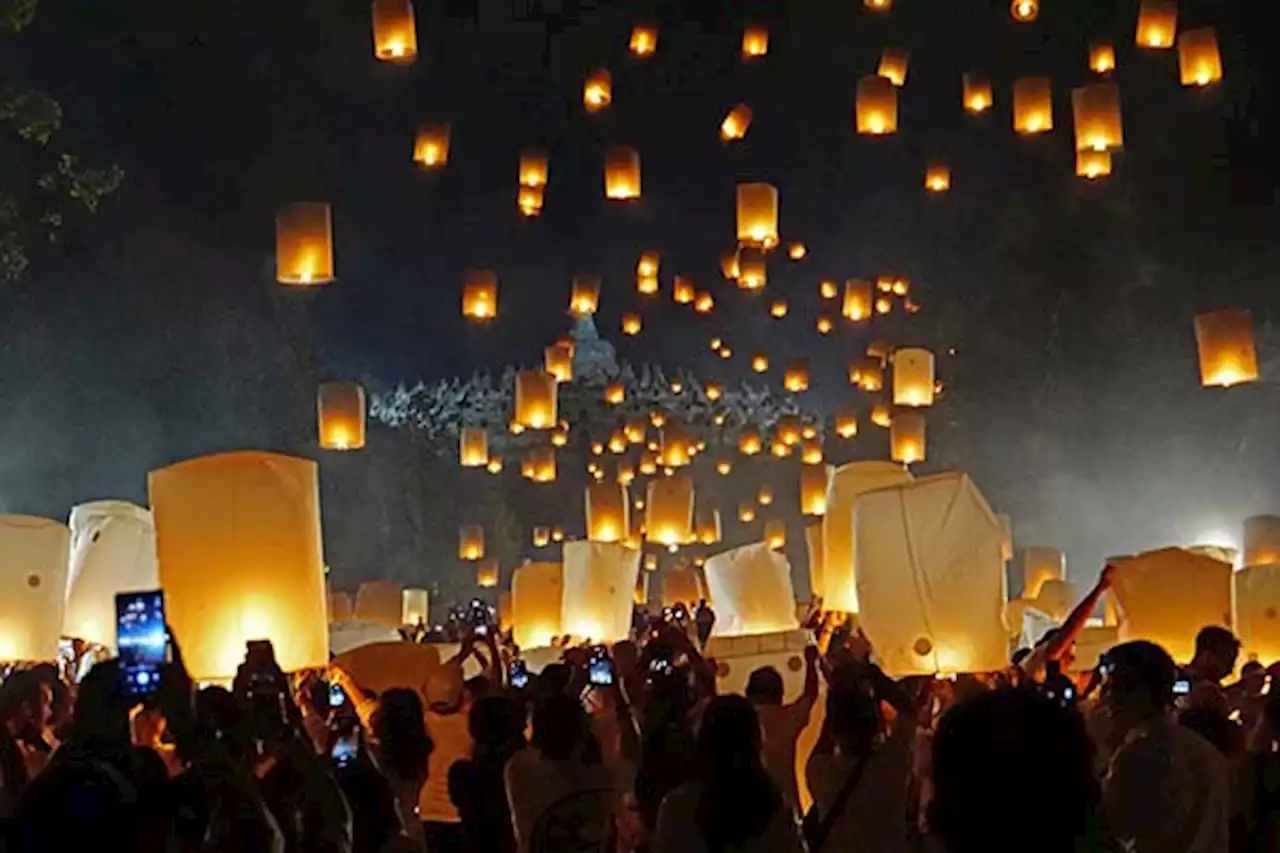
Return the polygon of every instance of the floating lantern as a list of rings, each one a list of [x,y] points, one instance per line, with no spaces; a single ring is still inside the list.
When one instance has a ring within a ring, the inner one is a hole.
[[[1096,83],[1072,89],[1072,107],[1077,150],[1111,150],[1123,147],[1123,132],[1119,88],[1115,83]]]
[[[553,525],[551,529],[551,537],[553,542],[562,542],[565,537],[564,528],[560,525]]]
[[[820,281],[819,292],[821,299],[834,299],[838,294],[838,286],[834,281],[828,280]]]
[[[522,461],[522,477],[536,483],[542,483],[553,482],[556,478],[556,463],[554,447],[539,447],[530,449]]]
[[[691,478],[684,476],[672,476],[651,481],[648,485],[647,494],[645,524],[646,538],[667,546],[683,544],[693,540],[694,485]]]
[[[803,428],[799,414],[784,414],[779,417],[775,425],[775,434],[778,439],[788,446],[793,446],[800,442]]]
[[[0,659],[53,659],[56,653],[16,655],[13,646],[26,645],[19,637],[23,623],[53,649],[59,637],[73,638],[112,648],[116,645],[116,593],[156,589],[159,584],[152,512],[125,501],[94,501],[73,507],[70,514],[70,562],[67,558],[66,529],[54,521],[23,516],[0,518],[0,582],[5,588],[0,603]],[[60,619],[38,627],[31,624],[54,616],[65,598],[65,611]],[[351,599],[329,606],[330,615],[345,604],[350,619]],[[32,584],[32,568],[39,573]],[[16,533],[17,543],[7,540]]]
[[[864,0],[865,7],[873,11],[882,12],[886,12],[890,10],[892,6],[892,0]]]
[[[803,260],[807,255],[807,246],[803,243],[796,242],[791,244],[788,248],[788,256],[790,260],[795,261]]]
[[[703,387],[704,394],[708,400],[714,402],[720,400],[723,395],[723,388],[719,383],[713,382],[708,382]]]
[[[607,69],[597,69],[589,74],[585,80],[583,98],[585,108],[590,113],[598,112],[610,105],[612,96],[611,75]]]
[[[884,428],[889,428],[894,418],[891,407],[886,403],[878,403],[873,406],[868,419],[875,425]]]
[[[872,393],[879,392],[883,387],[883,369],[878,361],[874,357],[857,362],[857,383],[861,390]]]
[[[899,412],[892,415],[890,426],[891,459],[907,465],[924,461],[926,457],[926,425],[924,416],[917,412]]]
[[[562,422],[554,427],[550,430],[550,438],[551,444],[555,447],[563,447],[567,445],[568,439],[568,425]]]
[[[809,372],[807,358],[796,358],[789,362],[784,373],[784,386],[788,392],[798,393],[808,390],[809,384]]]
[[[739,251],[735,249],[734,251],[723,254],[720,259],[720,266],[723,277],[730,280],[737,280],[740,275]]]
[[[768,506],[772,504],[773,500],[773,490],[768,484],[761,485],[757,493],[757,503],[761,506]]]
[[[600,278],[594,275],[580,274],[573,277],[569,313],[576,318],[593,315],[598,309],[600,289]]]
[[[1139,11],[1136,32],[1136,42],[1139,47],[1158,49],[1173,48],[1177,26],[1177,0],[1142,0]]]
[[[550,542],[551,534],[549,526],[535,526],[532,530],[532,542],[535,547],[546,547]]]
[[[746,27],[743,32],[741,52],[743,60],[746,61],[766,55],[768,50],[769,32],[765,27]]]
[[[590,452],[594,455],[598,456],[603,454],[604,450],[604,444],[600,442],[593,442],[590,446]],[[591,463],[588,467],[589,471],[593,472],[597,469],[595,463]]]
[[[71,534],[67,526],[57,521],[30,516],[0,515],[0,619],[0,661],[13,662],[54,661],[58,656],[59,639],[67,620],[66,603]],[[112,599],[109,614],[110,643],[114,641],[115,609]],[[325,607],[325,600],[320,598],[320,607]],[[154,584],[154,567],[150,573]]]
[[[491,455],[485,467],[487,472],[491,474],[500,474],[504,466],[501,456]]]
[[[782,318],[786,316],[788,312],[788,306],[786,300],[775,300],[770,307],[770,315],[776,318]]]
[[[877,70],[878,76],[888,79],[897,87],[905,85],[909,56],[906,51],[892,48],[884,48]]]
[[[879,292],[886,293],[891,293],[893,289],[895,278],[891,276],[879,276],[876,280],[876,288]]]
[[[843,439],[853,438],[857,435],[858,427],[857,415],[855,410],[848,408],[841,408],[837,413],[835,419],[835,429],[836,435]]]
[[[762,354],[755,354],[751,360],[751,369],[757,373],[762,373],[767,371],[769,366],[768,358]]]
[[[896,278],[891,285],[891,292],[896,296],[904,297],[908,294],[910,286],[908,280],[901,278]]]
[[[659,281],[656,276],[637,276],[637,291],[642,295],[650,296],[658,293],[660,288]]]
[[[487,442],[487,433],[483,427],[463,427],[460,432],[459,450],[460,454],[460,462],[462,467],[485,467],[489,461]]]
[[[497,310],[498,283],[497,274],[491,270],[471,270],[466,273],[463,287],[462,312],[465,317],[479,321],[489,320],[496,316]]]
[[[699,291],[696,295],[694,302],[694,310],[698,313],[706,314],[711,313],[714,308],[714,299],[712,295],[709,291]]]
[[[643,421],[639,419],[630,419],[623,425],[623,431],[630,443],[635,444],[641,444],[645,441],[646,428]]]
[[[1112,164],[1112,159],[1109,151],[1080,150],[1076,151],[1076,175],[1089,179],[1104,177],[1111,174]]]
[[[1034,600],[1040,596],[1041,589],[1046,582],[1053,581],[1061,582],[1065,580],[1065,558],[1061,551],[1045,547],[1034,547],[1021,550],[1020,558],[1022,565],[1023,586],[1021,598],[1025,600]]]
[[[879,298],[875,300],[874,307],[875,313],[881,315],[889,313],[892,309],[892,301],[887,298]]]
[[[657,467],[657,463],[655,455],[651,452],[647,451],[641,455],[638,465],[638,470],[641,475],[650,476],[656,473]]]
[[[520,153],[518,176],[520,186],[529,187],[541,187],[546,185],[549,171],[549,162],[547,152],[540,149],[530,149]]]
[[[544,196],[544,186],[520,186],[517,193],[517,206],[523,216],[532,217],[540,214],[543,206]]]
[[[1107,74],[1116,69],[1116,56],[1114,46],[1108,43],[1094,43],[1089,46],[1088,62],[1089,68],[1097,74]]]
[[[801,438],[806,441],[811,441],[817,438],[818,434],[816,426],[807,422],[801,429]]]
[[[516,377],[515,402],[515,422],[524,427],[535,429],[550,429],[556,425],[557,415],[557,384],[555,376],[545,371],[525,370],[518,373]]]
[[[616,200],[627,200],[641,197],[641,170],[640,155],[635,149],[627,147],[615,147],[608,150],[605,159],[605,194],[607,199]]]
[[[329,654],[317,463],[310,460],[259,452],[234,452],[188,460],[150,473],[148,481],[155,522],[160,588],[164,590],[166,619],[182,649],[185,666],[194,681],[230,681],[243,661],[248,640],[271,640],[279,666],[286,672],[327,666]],[[401,597],[397,588],[390,620],[399,626]]]
[[[691,456],[691,442],[679,421],[671,421],[661,430],[660,460],[662,465],[670,468],[681,467],[689,464]]]
[[[1010,7],[1010,13],[1012,18],[1019,23],[1027,23],[1035,21],[1038,17],[1039,13],[1039,4],[1038,0],[1012,0]]]
[[[743,248],[738,259],[739,267],[738,286],[745,290],[754,290],[763,288],[767,283],[767,270],[765,257],[762,251],[751,248]]]
[[[639,314],[627,312],[622,315],[621,328],[623,334],[630,336],[638,335],[642,328],[642,319]]]
[[[822,462],[824,457],[822,445],[821,441],[811,438],[805,438],[801,444],[801,460],[803,464],[817,464]]]
[[[477,586],[484,589],[496,588],[499,584],[500,578],[500,565],[497,559],[490,558],[480,561],[477,567]]]
[[[738,104],[729,111],[722,122],[720,129],[721,138],[726,141],[742,139],[747,131],[752,120],[752,109],[745,104]]]
[[[709,345],[710,349],[714,351],[718,351],[722,347],[723,343],[722,339],[718,337],[712,337],[709,341]]]
[[[801,465],[800,484],[800,509],[803,515],[821,516],[826,513],[827,497],[830,475],[830,470],[824,463],[806,463]]]
[[[617,481],[620,485],[627,486],[635,479],[636,473],[633,466],[626,464],[619,464],[617,471]]]
[[[633,55],[643,58],[653,55],[656,51],[658,40],[658,29],[654,26],[638,24],[633,28],[629,43],[629,49]]]
[[[408,64],[413,62],[417,55],[417,42],[414,9],[410,0],[374,0],[372,7],[372,21],[375,57],[380,60],[397,64]]]
[[[1280,565],[1280,516],[1270,515],[1261,515],[1246,518],[1243,524],[1243,553],[1241,563],[1242,567],[1269,566]]]
[[[781,519],[770,519],[765,522],[763,539],[769,548],[775,550],[780,550],[786,546],[786,523]]]
[[[681,276],[675,276],[673,284],[673,301],[678,304],[688,304],[693,302],[695,298],[695,288],[693,283],[688,279]]]
[[[665,412],[659,409],[656,409],[650,412],[649,417],[650,423],[656,428],[660,429],[666,424],[667,416]]]
[[[1223,309],[1195,316],[1194,323],[1202,385],[1225,387],[1256,380],[1258,376],[1258,369],[1251,315],[1248,311],[1237,309]]]
[[[738,445],[740,452],[746,455],[754,455],[760,452],[762,448],[762,440],[758,431],[749,428],[743,430],[738,437]]]
[[[1211,27],[1186,30],[1179,34],[1177,40],[1181,85],[1202,87],[1221,81],[1223,74],[1220,54],[1215,32]]]
[[[765,249],[769,249],[778,244],[778,207],[779,197],[777,188],[767,183],[741,183],[736,186],[737,239],[741,245]]]
[[[866,351],[868,357],[876,360],[879,364],[883,365],[887,363],[892,352],[892,345],[886,341],[880,340],[875,340],[868,344]]]
[[[344,451],[362,449],[365,445],[365,424],[366,410],[364,389],[356,383],[342,382],[330,382],[319,385],[317,397],[319,443],[322,449]]]
[[[329,203],[315,202],[298,202],[279,208],[276,219],[276,251],[277,281],[282,284],[301,285],[326,284],[334,280],[331,210]]]
[[[485,548],[484,526],[479,525],[464,525],[460,528],[458,553],[459,559],[469,561],[481,560],[484,556]]]
[[[719,510],[699,508],[696,514],[695,527],[695,538],[701,544],[708,545],[720,542],[722,538],[721,518]]]
[[[855,115],[857,133],[869,135],[882,135],[897,132],[898,117],[897,96],[896,88],[890,80],[879,75],[871,75],[860,78],[857,85]]]
[[[777,458],[785,458],[791,455],[792,451],[792,447],[783,441],[775,439],[771,445],[770,450],[771,454]]]
[[[935,388],[934,365],[934,357],[931,351],[923,348],[903,348],[896,351],[893,358],[893,403],[898,406],[917,407],[931,406],[934,400]]]
[[[410,588],[401,590],[401,623],[406,626],[415,626],[426,623],[429,618],[429,594],[426,589],[416,588]]]
[[[872,301],[872,287],[870,281],[862,279],[848,279],[845,284],[845,288],[842,306],[842,315],[855,322],[870,318],[873,308]]]
[[[816,320],[816,329],[819,334],[825,335],[830,333],[834,328],[834,319],[829,315],[822,314]]]
[[[657,276],[659,271],[660,261],[660,255],[657,251],[651,250],[647,250],[642,252],[637,263],[636,273],[638,277],[648,278]]]
[[[984,112],[992,106],[994,101],[991,82],[986,76],[975,72],[968,72],[963,75],[963,102],[965,110],[973,114],[979,114]]]
[[[415,138],[413,158],[414,162],[424,169],[434,169],[441,168],[447,164],[450,147],[451,127],[450,123],[421,124]]]
[[[1232,575],[1234,611],[1231,627],[1241,641],[1242,659],[1255,660],[1266,665],[1280,660],[1280,621],[1277,617],[1276,601],[1280,598],[1280,567],[1270,565],[1246,566]]]
[[[925,172],[924,185],[929,192],[940,194],[949,191],[951,183],[951,177],[949,168],[946,164],[937,163],[928,165]]]
[[[615,430],[610,436],[607,447],[610,452],[614,454],[623,454],[627,449],[629,443],[624,433],[620,430]]]
[[[592,541],[603,542],[618,542],[624,540],[630,529],[629,504],[625,487],[619,484],[598,483],[588,486],[585,493],[585,506],[587,538]]]
[[[738,517],[740,522],[745,524],[755,521],[756,511],[754,504],[747,502],[742,502],[739,506]]]
[[[1053,119],[1051,81],[1049,77],[1023,77],[1015,80],[1013,84],[1013,102],[1014,130],[1023,136],[1052,131]]]
[[[728,459],[721,459],[716,462],[716,470],[719,475],[725,476],[731,473],[732,469],[732,462]]]
[[[562,615],[564,596],[564,565],[559,562],[525,563],[514,570],[511,582],[511,623],[514,642],[522,649],[550,647],[553,641],[562,634]]]

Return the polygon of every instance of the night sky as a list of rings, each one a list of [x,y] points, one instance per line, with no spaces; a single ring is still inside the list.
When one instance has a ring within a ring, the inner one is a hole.
[[[1013,514],[1022,543],[1066,546],[1084,576],[1102,555],[1190,540],[1216,526],[1233,532],[1244,514],[1279,510],[1276,385],[1261,383],[1226,393],[1199,388],[1190,320],[1197,310],[1231,306],[1253,310],[1263,362],[1275,360],[1279,218],[1270,202],[1275,116],[1255,128],[1275,67],[1255,43],[1266,26],[1242,16],[1254,0],[1181,2],[1182,26],[1216,25],[1228,80],[1207,92],[1179,86],[1176,53],[1132,47],[1136,2],[1044,0],[1038,23],[1013,24],[1005,2],[898,0],[889,16],[869,14],[859,1],[592,3],[485,0],[418,3],[419,62],[407,69],[375,62],[364,0],[201,2],[43,0],[35,26],[4,43],[4,71],[61,99],[67,124],[55,145],[125,168],[125,184],[96,217],[74,220],[57,251],[38,254],[27,277],[0,290],[0,511],[64,516],[72,503],[105,496],[145,500],[145,471],[180,458],[229,448],[282,445],[280,422],[308,409],[311,393],[280,378],[301,334],[332,378],[360,379],[373,388],[540,360],[542,347],[563,330],[571,275],[591,271],[605,277],[599,326],[628,360],[684,367],[708,378],[746,378],[745,357],[726,369],[704,345],[720,333],[739,351],[810,356],[825,379],[810,393],[831,410],[852,393],[838,379],[869,336],[847,326],[823,339],[813,331],[820,279],[906,275],[925,310],[909,323],[893,317],[895,340],[957,351],[939,362],[949,399],[931,423],[931,467],[967,467],[996,506]],[[1118,47],[1126,142],[1111,178],[1091,184],[1074,177],[1069,90],[1093,79],[1084,62],[1090,39],[1112,40]],[[733,187],[740,180],[766,180],[781,188],[781,238],[808,244],[805,262],[772,261],[764,295],[744,296],[718,275],[717,256],[734,244]],[[273,281],[273,215],[279,204],[307,198],[334,203],[338,283],[309,293],[284,292]],[[853,89],[887,45],[911,51],[898,135],[878,140],[854,134]],[[1054,78],[1055,132],[1044,138],[1020,139],[1010,130],[1010,80],[1029,74]],[[643,158],[644,200],[619,207],[602,198],[602,152],[615,143],[636,146]],[[496,268],[501,279],[500,320],[476,330],[458,315],[462,272],[473,266]],[[552,152],[544,215],[527,222],[515,210],[517,152],[535,144]],[[663,299],[644,305],[645,333],[633,340],[616,332],[621,311],[636,309],[633,267],[643,248],[662,251]],[[441,173],[420,173],[409,159],[418,123],[452,121],[450,163]],[[977,119],[960,109],[960,78],[965,70],[985,71],[995,83],[996,108]],[[675,271],[714,291],[718,310],[707,319],[669,301]],[[613,106],[591,117],[581,107],[583,76],[597,66],[613,71]],[[716,134],[725,111],[741,100],[756,114],[746,140],[727,147]],[[643,19],[661,25],[658,55],[640,62],[625,49],[632,24]],[[769,26],[769,56],[745,66],[738,51],[744,23]],[[930,159],[951,164],[952,192],[931,198],[921,186]],[[782,294],[793,307],[784,326],[767,318],[768,299]]]

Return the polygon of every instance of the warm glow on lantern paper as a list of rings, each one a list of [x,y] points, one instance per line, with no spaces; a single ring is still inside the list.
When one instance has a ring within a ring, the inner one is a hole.
[[[354,619],[354,604],[351,594],[344,592],[329,592],[327,596],[327,610],[329,623],[348,621]],[[158,586],[158,579],[155,584]]]
[[[1162,645],[1178,663],[1189,663],[1194,653],[1194,639],[1200,629],[1209,625],[1229,626],[1232,612],[1232,567],[1228,563],[1175,548],[1166,548],[1130,557],[1109,560],[1117,568],[1111,589],[1120,610],[1120,641],[1145,639]]]
[[[866,493],[856,499],[852,515],[856,541],[857,597],[861,607],[859,624],[875,649],[880,666],[892,677],[1001,670],[1008,665],[1008,647],[1003,618],[1006,597],[999,524],[989,505],[967,475],[953,472]]]
[[[544,203],[544,186],[519,186],[517,194],[517,206],[523,216],[532,217],[540,214]]]
[[[487,434],[483,427],[463,427],[460,432],[459,445],[460,463],[462,467],[485,467],[489,460]]]
[[[1220,81],[1224,75],[1215,30],[1207,27],[1183,31],[1178,35],[1177,42],[1181,83],[1185,86],[1206,86]]]
[[[769,38],[769,31],[762,27],[747,27],[743,33],[741,52],[743,59],[748,60],[764,56],[768,52]]]
[[[675,276],[673,283],[672,296],[674,302],[678,304],[688,304],[694,302],[696,289],[692,281],[681,276]]]
[[[1022,566],[1022,581],[1023,585],[1021,597],[1028,600],[1033,600],[1039,597],[1042,588],[1047,581],[1065,581],[1065,556],[1059,551],[1053,548],[1035,547],[1024,549],[1020,554]]]
[[[1013,104],[1014,130],[1020,134],[1027,135],[1051,131],[1053,126],[1052,90],[1050,77],[1023,77],[1015,80],[1013,84]]]
[[[629,43],[629,48],[632,54],[638,57],[647,57],[653,55],[656,51],[659,33],[657,27],[645,25],[636,25],[632,31]]]
[[[682,566],[665,570],[662,574],[662,603],[664,607],[672,607],[682,603],[690,610],[702,600],[709,599],[703,574],[699,569],[691,566]]]
[[[775,437],[790,447],[800,441],[802,426],[800,416],[796,414],[784,414],[779,416],[775,424]]]
[[[965,110],[974,114],[979,114],[984,112],[992,106],[994,101],[992,86],[988,78],[976,72],[968,72],[963,75],[963,102]]]
[[[795,593],[792,583],[790,565],[785,556],[771,549],[764,543],[753,543],[708,557],[703,568],[707,588],[716,613],[713,636],[740,636],[796,630],[798,626],[795,609]]]
[[[380,60],[400,64],[412,63],[417,55],[417,41],[414,9],[410,0],[374,0],[372,7],[372,21],[375,57]]]
[[[884,48],[877,70],[877,75],[889,79],[897,88],[905,85],[909,57],[907,51],[890,48]]]
[[[523,649],[548,647],[554,639],[562,634],[561,625],[564,584],[562,563],[527,563],[514,570],[511,586],[512,629],[516,645]]]
[[[155,520],[160,583],[166,594],[167,618],[181,644],[187,669],[195,681],[231,680],[244,657],[247,640],[271,640],[279,663],[286,672],[326,666],[329,654],[317,467],[314,461],[274,454],[245,451],[196,458],[150,473],[149,492]],[[397,623],[400,615],[398,593],[394,610]]]
[[[855,322],[865,320],[871,316],[872,308],[872,285],[869,280],[861,279],[846,279],[842,308],[842,315]]]
[[[825,598],[825,591],[823,585],[825,575],[823,547],[823,532],[821,523],[808,525],[805,529],[805,537],[808,565],[811,597]]]
[[[648,485],[645,507],[645,527],[647,540],[666,545],[677,545],[689,542],[693,539],[694,488],[692,479],[681,475],[652,480]]]
[[[521,152],[519,160],[519,169],[518,173],[519,185],[527,187],[541,187],[546,185],[548,179],[549,161],[546,151],[539,149],[532,149]]]
[[[52,661],[56,659],[64,621],[70,541],[70,530],[60,522],[31,516],[3,515],[0,519],[0,661]],[[114,600],[111,601],[110,641],[114,643]]]
[[[1076,154],[1076,176],[1091,180],[1110,175],[1112,168],[1112,160],[1110,151],[1078,150]]]
[[[401,626],[403,594],[403,585],[389,581],[371,581],[361,583],[357,591],[354,610],[354,618],[394,630]]]
[[[738,140],[744,137],[751,123],[753,114],[751,108],[745,104],[738,104],[729,111],[722,122],[720,129],[721,138],[726,141]]]
[[[947,164],[935,163],[929,165],[926,169],[924,183],[926,189],[934,193],[944,193],[950,190],[951,184],[951,173]]]
[[[1160,49],[1173,48],[1177,25],[1178,8],[1176,0],[1142,0],[1139,11],[1136,32],[1136,43],[1141,47]]]
[[[1243,551],[1241,565],[1245,567],[1259,566],[1280,565],[1280,516],[1272,515],[1260,515],[1246,518],[1243,524]]]
[[[613,200],[627,200],[641,197],[641,168],[640,155],[635,149],[627,147],[616,147],[608,149],[605,159],[604,180],[606,198]]]
[[[536,483],[543,483],[554,482],[556,478],[556,460],[554,447],[536,447],[530,449],[522,461],[522,476]]]
[[[401,622],[408,627],[426,623],[429,618],[429,594],[426,589],[416,588],[411,588],[402,590],[402,609]]]
[[[574,317],[579,318],[595,314],[598,309],[600,289],[600,278],[594,275],[584,274],[574,275],[572,286],[569,311]]]
[[[629,503],[625,487],[617,483],[595,483],[586,488],[584,505],[586,518],[587,539],[595,542],[614,543],[622,541],[627,535],[630,529]]]
[[[413,157],[414,162],[424,169],[435,169],[445,166],[448,160],[451,137],[451,127],[449,123],[423,124],[418,129],[415,139]]]
[[[1010,7],[1010,14],[1013,19],[1020,23],[1027,23],[1035,21],[1038,17],[1039,13],[1039,4],[1038,0],[1011,0]]]
[[[606,69],[599,69],[588,74],[584,86],[584,92],[583,97],[584,105],[588,112],[592,113],[600,111],[610,104],[612,92],[611,83],[611,73]]]
[[[739,451],[745,455],[754,455],[759,453],[762,448],[762,440],[759,432],[753,429],[744,429],[741,433],[738,440]]]
[[[833,471],[833,467],[820,463],[802,463],[800,478],[800,509],[803,515],[821,516],[826,513],[830,479]]]
[[[535,429],[550,429],[556,425],[557,417],[557,384],[555,376],[545,371],[525,370],[516,374],[515,409],[515,421],[525,427]]]
[[[1114,47],[1107,43],[1093,43],[1089,49],[1088,63],[1091,70],[1099,74],[1106,74],[1116,69],[1116,56]]]
[[[638,551],[617,544],[577,541],[564,545],[563,586],[561,621],[562,631],[581,640],[610,644],[627,638],[630,633],[636,579],[640,572],[640,555]]]
[[[651,250],[642,252],[637,264],[636,273],[639,278],[654,278],[658,275],[660,262],[660,254],[656,251]]]
[[[855,115],[858,134],[881,135],[897,132],[898,118],[897,91],[891,80],[878,75],[860,77],[857,85]]]
[[[779,195],[776,187],[765,183],[741,183],[736,186],[737,238],[741,245],[769,249],[776,245],[778,241]]]
[[[319,444],[322,449],[344,451],[362,449],[365,445],[365,426],[366,406],[364,390],[359,384],[345,382],[331,382],[320,385],[317,394]]]
[[[1114,82],[1089,84],[1072,90],[1072,108],[1077,150],[1111,150],[1123,147],[1123,129],[1119,88]]]
[[[463,560],[470,561],[480,560],[484,557],[485,549],[485,538],[483,525],[463,525],[460,529],[459,538],[458,557]]]
[[[299,202],[279,208],[276,220],[276,246],[277,280],[280,284],[301,285],[314,285],[328,283],[334,281],[334,269],[331,212],[330,204],[319,202]]]
[[[857,612],[859,608],[858,598],[855,584],[856,574],[853,529],[853,507],[858,495],[872,490],[912,482],[912,475],[900,465],[882,461],[861,461],[836,468],[832,473],[827,500],[827,511],[823,524],[823,545],[825,572],[823,583],[826,609],[847,612]]]
[[[1195,316],[1194,324],[1202,385],[1227,387],[1256,380],[1259,375],[1251,315],[1248,311],[1236,309],[1223,309]]]
[[[925,348],[912,348],[897,349],[893,356],[893,403],[898,406],[917,407],[931,406],[934,400],[935,390],[934,359],[933,353]]]
[[[739,287],[745,290],[755,290],[763,288],[767,283],[767,269],[765,257],[762,251],[751,248],[743,248],[738,257],[738,266],[739,270],[738,281]]]
[[[1231,625],[1242,643],[1240,664],[1250,660],[1256,660],[1267,666],[1280,660],[1280,600],[1280,566],[1276,565],[1247,566],[1234,574],[1234,619]]]
[[[925,461],[926,457],[926,422],[923,414],[912,411],[900,411],[893,414],[890,424],[890,436],[891,458],[896,461],[907,465]]]
[[[70,515],[71,552],[67,584],[66,606],[61,635],[112,648],[116,642],[116,615],[114,598],[117,593],[151,590],[159,586],[154,525],[151,512],[126,501],[99,501],[74,507]]]
[[[875,425],[886,429],[890,428],[893,416],[892,409],[887,403],[877,403],[872,409],[869,415],[870,422]]]
[[[571,382],[573,377],[573,348],[569,345],[557,343],[544,349],[544,367],[546,372],[554,376],[558,383]]]
[[[489,320],[497,315],[498,283],[497,274],[491,270],[478,269],[467,271],[464,282],[462,304],[462,312],[465,317],[476,320]]]
[[[842,407],[837,413],[835,419],[835,431],[838,436],[843,439],[849,439],[855,437],[858,431],[857,411],[848,407]]]
[[[721,541],[722,535],[721,519],[719,510],[709,510],[698,508],[695,517],[695,538],[701,544],[714,544]]]
[[[497,559],[489,558],[479,562],[477,566],[477,586],[484,589],[496,588],[500,581],[500,565]]]
[[[807,359],[799,358],[789,362],[784,373],[784,386],[787,391],[795,393],[806,391],[809,386],[809,372]]]

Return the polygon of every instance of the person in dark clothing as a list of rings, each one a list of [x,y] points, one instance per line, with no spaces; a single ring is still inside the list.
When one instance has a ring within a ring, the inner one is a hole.
[[[470,760],[454,762],[449,771],[449,795],[459,813],[463,827],[465,849],[471,853],[515,853],[516,843],[505,789],[504,769],[510,758],[526,746],[524,731],[525,722],[523,707],[502,695],[491,695],[480,700],[471,708],[468,723],[474,746]]]
[[[700,648],[705,648],[713,630],[716,619],[716,614],[706,600],[702,599],[698,603],[695,613],[695,622],[697,635]]]

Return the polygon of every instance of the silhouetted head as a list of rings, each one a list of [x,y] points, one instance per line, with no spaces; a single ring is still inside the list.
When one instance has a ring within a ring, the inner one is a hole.
[[[764,666],[753,671],[749,677],[745,692],[746,698],[756,705],[766,705],[777,706],[783,704],[784,694],[784,683],[781,675],[774,667]]]
[[[1217,626],[1206,626],[1198,632],[1195,642],[1195,655],[1191,666],[1200,677],[1216,682],[1220,682],[1234,671],[1241,644],[1232,632],[1225,628]]]
[[[532,743],[547,759],[562,760],[579,757],[586,744],[588,733],[588,720],[580,702],[562,694],[543,698],[536,706],[532,718]]]
[[[1174,704],[1173,688],[1178,676],[1176,664],[1162,647],[1147,641],[1132,641],[1113,647],[1103,658],[1106,676],[1102,686],[1102,702],[1109,711],[1120,735],[1144,720],[1166,713]]]
[[[434,747],[425,726],[422,702],[417,692],[409,689],[393,688],[382,693],[378,701],[378,707],[371,720],[379,764],[388,772],[403,780],[425,779],[427,774],[427,761]]]
[[[487,758],[501,758],[507,756],[524,744],[525,714],[522,706],[503,696],[491,695],[481,699],[471,708],[469,716],[469,730],[474,743],[473,756],[478,759]]]

